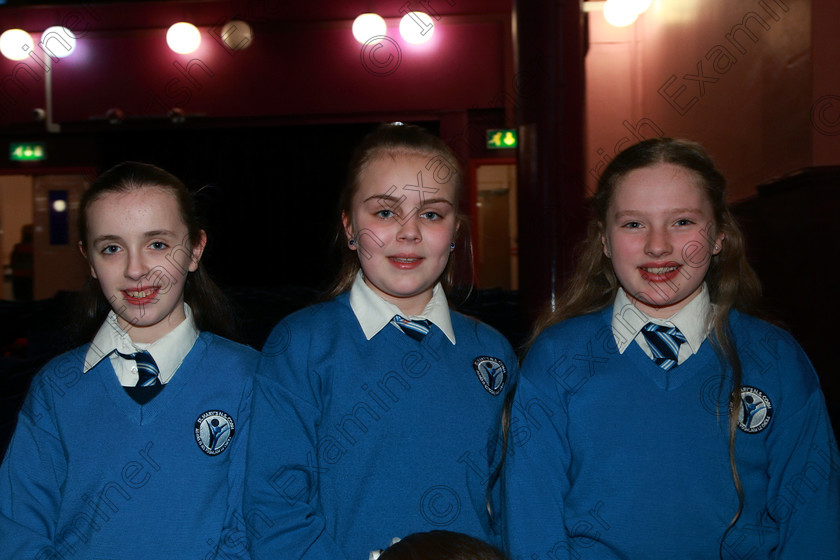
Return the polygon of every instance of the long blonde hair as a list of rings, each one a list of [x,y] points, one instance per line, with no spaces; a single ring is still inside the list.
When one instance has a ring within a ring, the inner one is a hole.
[[[739,500],[739,507],[727,529],[724,538],[737,521],[743,509],[743,491],[735,460],[735,443],[741,403],[740,392],[742,369],[729,324],[729,311],[734,308],[746,313],[757,314],[757,302],[761,294],[761,287],[757,276],[747,261],[743,235],[726,202],[726,180],[700,145],[686,140],[666,138],[656,138],[639,143],[619,153],[604,170],[591,201],[592,215],[585,240],[581,246],[576,268],[555,309],[544,314],[538,321],[526,347],[546,328],[568,318],[601,310],[613,303],[619,284],[609,258],[604,255],[601,239],[608,209],[617,185],[629,172],[661,163],[677,165],[693,173],[698,179],[713,208],[717,232],[725,235],[721,251],[712,257],[705,279],[714,311],[711,316],[709,338],[722,364],[727,364],[732,372],[728,403],[729,460],[733,481]]]

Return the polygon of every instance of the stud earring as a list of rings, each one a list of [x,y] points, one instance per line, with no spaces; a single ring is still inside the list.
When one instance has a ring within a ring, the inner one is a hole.
[[[355,240],[353,239],[349,239],[348,241],[348,245],[351,249],[352,248],[355,246]]]
[[[455,247],[455,243],[453,242],[451,242],[450,245],[450,251],[454,251]]]

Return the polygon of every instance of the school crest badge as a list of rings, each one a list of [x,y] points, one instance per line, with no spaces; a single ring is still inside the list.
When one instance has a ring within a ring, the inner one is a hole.
[[[763,431],[768,425],[771,420],[773,413],[773,406],[769,398],[760,390],[754,387],[748,386],[741,386],[741,404],[739,412],[739,427],[743,432],[750,433],[757,433]]]
[[[487,356],[478,356],[473,362],[473,368],[478,378],[486,390],[492,395],[496,396],[500,394],[505,384],[507,375],[507,370],[505,365],[500,359]]]
[[[207,455],[214,456],[223,452],[231,442],[235,431],[235,424],[233,419],[227,413],[217,410],[211,410],[205,412],[198,417],[195,423],[194,432],[196,442],[200,449]]]

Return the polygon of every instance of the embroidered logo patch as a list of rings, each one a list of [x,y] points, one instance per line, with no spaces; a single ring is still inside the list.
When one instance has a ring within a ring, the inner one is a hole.
[[[194,433],[197,444],[202,451],[208,455],[213,456],[217,455],[223,452],[230,443],[233,437],[235,429],[234,421],[227,413],[217,410],[211,410],[201,414],[195,422]]]
[[[475,372],[485,389],[491,394],[495,396],[500,394],[505,384],[507,371],[505,364],[500,360],[496,358],[487,356],[480,356],[474,359],[473,365]]]
[[[741,405],[739,413],[739,428],[746,433],[757,433],[765,429],[771,420],[773,412],[773,406],[769,398],[760,390],[754,387],[746,386],[741,386]]]

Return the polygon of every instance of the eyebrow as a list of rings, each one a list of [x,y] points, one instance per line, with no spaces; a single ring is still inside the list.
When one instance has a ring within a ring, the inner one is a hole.
[[[170,230],[153,230],[143,233],[143,236],[148,239],[156,237],[173,237],[177,234]],[[122,241],[122,236],[111,234],[106,234],[94,238],[93,242],[94,244],[107,241]]]
[[[667,210],[669,214],[697,214],[702,213],[702,210],[698,208],[676,208]],[[617,218],[628,216],[635,216],[647,213],[643,210],[625,210],[616,213],[615,216]]]
[[[99,243],[105,241],[119,241],[122,239],[120,236],[114,235],[102,235],[93,239],[93,244]]]
[[[168,230],[162,229],[164,230],[154,230],[143,233],[146,238],[159,237],[165,237],[167,236],[172,237],[176,235],[174,231]]]
[[[383,195],[373,195],[364,200],[363,203],[373,200],[377,200],[386,203],[389,208],[398,204],[403,197],[396,197],[389,195]],[[427,205],[439,203],[445,203],[454,207],[454,204],[450,201],[444,198],[428,198],[424,200],[424,206]]]

